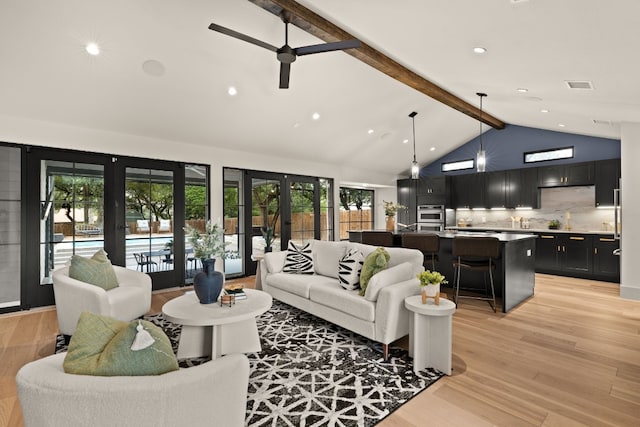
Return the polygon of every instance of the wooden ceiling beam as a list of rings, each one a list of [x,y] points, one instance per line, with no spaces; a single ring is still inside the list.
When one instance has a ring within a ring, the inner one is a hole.
[[[432,98],[471,117],[497,129],[505,128],[505,123],[485,111],[481,114],[480,109],[458,97],[400,64],[372,47],[361,41],[361,47],[356,49],[348,49],[343,52],[351,55],[374,68]],[[248,0],[258,6],[280,17],[284,14],[290,23],[326,42],[333,42],[357,38],[309,9],[292,0]]]

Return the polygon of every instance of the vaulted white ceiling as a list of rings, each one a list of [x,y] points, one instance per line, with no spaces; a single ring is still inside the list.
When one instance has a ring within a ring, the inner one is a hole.
[[[301,57],[292,64],[290,90],[278,89],[279,64],[272,52],[207,29],[211,21],[278,46],[284,44],[284,24],[275,16],[245,0],[111,0],[0,0],[0,114],[22,117],[203,145],[215,146],[402,174],[406,174],[412,155],[410,111],[416,111],[417,160],[425,165],[478,135],[478,122],[429,98],[339,51]],[[619,139],[620,121],[640,121],[640,3],[636,0],[451,0],[409,0],[393,2],[380,0],[303,0],[299,2],[407,67],[474,105],[478,105],[477,91],[487,92],[484,109],[505,123]],[[322,42],[296,27],[290,29],[289,44],[294,47]],[[568,80],[592,82],[593,90],[568,89]],[[95,57],[86,54],[85,43],[98,42],[102,53]],[[482,56],[471,52],[476,45],[488,49]],[[236,97],[226,94],[230,84],[238,89]],[[314,112],[320,113],[320,120],[311,119]]]

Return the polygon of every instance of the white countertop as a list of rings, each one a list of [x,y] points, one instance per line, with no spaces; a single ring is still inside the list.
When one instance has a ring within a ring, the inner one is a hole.
[[[559,233],[582,234],[592,234],[613,236],[613,231],[582,230],[547,229],[535,228],[526,229],[506,227],[487,227],[473,226],[471,227],[447,227],[447,229],[455,230],[476,231],[495,231],[519,233],[542,233],[546,232],[551,233]]]

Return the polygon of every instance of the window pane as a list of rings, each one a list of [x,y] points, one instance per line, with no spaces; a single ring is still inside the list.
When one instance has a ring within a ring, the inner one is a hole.
[[[373,209],[372,211],[374,193],[373,190],[357,189],[345,187],[340,187],[340,239],[345,240],[349,238],[348,231],[368,230],[373,229]]]

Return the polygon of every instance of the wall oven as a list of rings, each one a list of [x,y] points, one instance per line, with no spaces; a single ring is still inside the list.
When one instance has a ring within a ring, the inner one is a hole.
[[[417,231],[443,231],[445,227],[446,214],[444,205],[419,205],[417,208]]]

